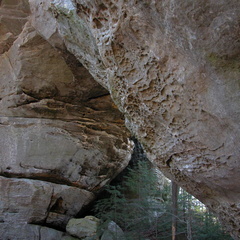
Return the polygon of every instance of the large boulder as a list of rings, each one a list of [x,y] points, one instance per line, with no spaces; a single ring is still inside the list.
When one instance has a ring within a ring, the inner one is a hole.
[[[3,240],[8,240],[6,239],[13,240],[36,240],[40,239],[49,240],[60,240],[64,234],[63,232],[51,228],[43,227],[38,225],[24,224],[12,224],[11,227],[7,224],[3,223],[0,223],[0,235],[1,233],[0,239]]]
[[[60,228],[66,226],[68,220],[94,199],[94,194],[88,191],[75,187],[43,181],[28,179],[19,179],[0,177],[0,189],[1,193],[0,198],[0,210],[1,222],[11,225],[23,223],[46,224]]]
[[[103,233],[101,237],[101,240],[126,240],[126,238],[125,238],[123,230],[113,221],[111,221],[107,224],[106,228]]]
[[[97,233],[100,222],[100,219],[97,218],[93,216],[87,216],[84,218],[78,218],[80,219],[74,218],[70,219],[66,227],[66,232],[72,236],[77,237],[82,239],[97,240],[98,238]]]

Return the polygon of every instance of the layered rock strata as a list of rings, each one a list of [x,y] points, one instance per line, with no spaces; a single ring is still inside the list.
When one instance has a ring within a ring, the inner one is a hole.
[[[130,159],[132,147],[129,140],[129,132],[124,125],[124,118],[111,99],[108,90],[97,83],[82,64],[67,49],[54,47],[31,25],[30,9],[28,1],[6,1],[0,1],[0,29],[1,33],[0,44],[0,136],[0,240],[12,239],[60,239],[62,233],[40,226],[46,226],[64,230],[69,219],[79,213],[83,207],[93,201],[95,192],[116,176],[120,171],[126,167]],[[17,232],[21,229],[25,229],[18,236]]]
[[[5,86],[1,91],[2,102],[6,106],[2,111],[4,116],[62,118],[75,119],[74,125],[81,115],[81,119],[91,115],[94,120],[97,114],[91,105],[91,113],[88,104],[107,93],[103,88],[90,99],[82,101],[87,104],[75,104],[84,94],[76,95],[75,100],[70,99],[70,89],[77,89],[81,82],[72,82],[67,78],[68,72],[62,67],[55,68],[52,66],[64,66],[71,70],[74,79],[79,79],[74,69],[87,68],[96,81],[109,91],[115,103],[124,115],[126,124],[130,130],[142,143],[149,158],[158,165],[166,175],[177,182],[217,213],[235,239],[240,237],[239,201],[240,197],[239,178],[239,155],[240,83],[239,59],[240,47],[239,37],[240,5],[239,0],[227,1],[209,1],[163,0],[157,1],[91,0],[36,0],[23,1],[18,2],[2,0],[1,7],[13,10],[12,4],[17,6],[15,12],[21,26],[17,31],[7,24],[11,19],[1,17],[1,46],[4,46],[1,57],[1,80]],[[38,63],[29,68],[28,57],[34,60],[36,51],[42,62],[52,63],[51,72],[43,63],[41,72],[48,72],[49,77],[40,77],[37,73]],[[54,61],[54,54],[65,56],[62,64]],[[46,59],[41,49],[46,49],[49,56]],[[64,76],[57,81],[54,74]],[[106,113],[99,123],[105,122]],[[96,83],[92,80],[91,90]],[[91,114],[82,116],[80,112]],[[8,61],[16,57],[17,61]],[[76,110],[72,115],[71,108]],[[65,89],[64,83],[70,87]],[[78,60],[84,65],[79,66]],[[26,17],[30,11],[30,18]],[[19,15],[19,11],[25,13]],[[25,71],[29,72],[24,76]]]

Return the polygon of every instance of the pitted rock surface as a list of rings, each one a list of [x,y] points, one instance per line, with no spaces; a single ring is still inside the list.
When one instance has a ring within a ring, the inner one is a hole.
[[[106,121],[122,132],[117,136],[124,136],[125,129],[119,125],[121,117],[114,118],[115,114],[96,113],[95,104],[100,108],[107,105],[101,104],[96,97],[103,96],[109,92],[114,102],[125,117],[125,124],[143,145],[148,156],[169,177],[173,179],[217,213],[235,239],[240,238],[239,200],[240,196],[239,180],[240,97],[239,93],[240,87],[240,40],[240,2],[236,0],[230,2],[225,0],[219,1],[153,0],[149,1],[99,0],[50,0],[29,0],[29,9],[26,1],[15,2],[17,19],[21,18],[17,32],[5,19],[1,17],[1,31],[3,35],[0,46],[4,46],[1,57],[1,80],[3,87],[1,91],[1,116],[22,117],[74,120],[74,124],[80,119],[86,118],[89,127],[89,119],[94,119],[101,127],[100,133],[105,128],[101,124]],[[90,88],[80,88],[81,68],[88,75],[87,69],[100,86],[90,77],[88,81]],[[12,9],[7,0],[2,0],[0,9]],[[96,131],[96,122],[90,126]],[[110,150],[117,143],[113,140]],[[61,66],[57,72],[55,66]],[[19,16],[20,12],[24,12],[23,16]],[[40,62],[34,61],[38,57]]]

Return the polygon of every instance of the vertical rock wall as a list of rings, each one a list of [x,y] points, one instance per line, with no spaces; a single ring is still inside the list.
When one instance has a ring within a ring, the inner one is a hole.
[[[61,48],[53,47],[31,24],[29,20],[30,10],[28,1],[5,1],[0,1],[0,86],[0,228],[0,239],[4,240],[9,239],[60,239],[61,233],[48,230],[40,225],[48,226],[63,230],[68,220],[94,199],[94,192],[98,190],[113,178],[127,165],[131,155],[131,145],[128,139],[130,133],[125,129],[123,116],[118,110],[112,101],[108,91],[95,81],[83,65],[60,43]],[[18,235],[19,230],[24,229],[22,233]]]

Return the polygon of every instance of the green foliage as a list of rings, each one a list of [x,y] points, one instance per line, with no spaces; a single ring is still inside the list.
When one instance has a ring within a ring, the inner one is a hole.
[[[120,226],[124,221],[123,210],[123,206],[127,205],[127,201],[123,194],[120,186],[107,186],[106,188],[106,192],[110,194],[110,197],[102,199],[98,201],[94,208],[94,210],[96,213],[96,217],[100,218],[103,222],[107,221],[112,220],[119,224]]]
[[[205,212],[199,212],[196,214],[195,212],[195,216],[194,218],[195,222],[193,226],[193,230],[194,236],[193,234],[194,239],[199,240],[230,240],[232,239],[222,228],[219,222],[214,215],[210,212],[206,210]]]
[[[180,189],[178,206],[179,210],[178,217],[180,218],[178,232],[186,232],[186,235],[188,235],[188,227],[191,226],[191,233],[192,239],[197,240],[228,240],[232,239],[229,234],[226,233],[222,228],[217,218],[199,201],[191,195],[182,189]]]
[[[158,185],[157,177],[155,173],[148,162],[144,161],[140,161],[133,168],[128,170],[128,173],[124,180],[122,185],[112,186],[107,186],[106,191],[109,195],[109,197],[99,200],[95,206],[96,216],[106,222],[113,220],[121,227],[125,234],[126,240],[144,240],[171,239],[172,209],[171,194],[171,188],[170,184],[165,186],[164,189],[160,189]],[[179,193],[178,202],[178,210],[177,223],[178,227],[177,234],[177,239],[212,240],[229,240],[232,238],[222,230],[219,223],[215,217],[206,209],[204,205],[188,193],[181,189]],[[102,224],[100,228],[105,228]]]
[[[135,165],[133,169],[129,169],[128,175],[125,177],[123,186],[108,186],[106,191],[111,194],[109,198],[99,200],[95,207],[96,216],[100,218],[104,221],[113,220],[122,228],[129,239],[146,239],[147,236],[155,223],[154,220],[159,213],[163,210],[159,200],[160,196],[160,192],[157,185],[157,176],[146,161],[142,161]]]
[[[156,196],[160,193],[159,192],[157,184],[157,177],[153,170],[149,164],[148,162],[144,161],[142,162],[138,162],[138,163],[133,169],[129,169],[128,175],[125,177],[124,182],[124,189],[128,192],[136,197],[142,199],[140,200],[144,200],[147,198],[145,197],[151,198]]]

